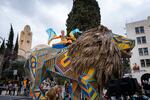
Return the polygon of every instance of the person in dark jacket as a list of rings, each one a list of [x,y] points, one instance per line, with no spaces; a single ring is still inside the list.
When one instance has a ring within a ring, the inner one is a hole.
[[[3,87],[3,83],[0,83],[0,96],[2,93]]]
[[[13,95],[15,95],[16,87],[15,86],[15,82],[13,82],[12,87]]]

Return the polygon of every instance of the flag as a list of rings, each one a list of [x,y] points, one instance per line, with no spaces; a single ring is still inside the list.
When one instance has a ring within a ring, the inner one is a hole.
[[[69,35],[73,40],[77,40],[76,39],[74,36],[75,33],[83,33],[77,28],[73,30],[69,33]]]
[[[52,40],[56,35],[55,31],[51,28],[47,29],[46,31],[48,35],[48,43],[49,45]]]

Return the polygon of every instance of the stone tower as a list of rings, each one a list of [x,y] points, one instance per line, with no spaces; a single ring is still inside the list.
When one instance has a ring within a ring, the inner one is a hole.
[[[27,58],[30,53],[32,44],[32,34],[31,29],[29,25],[27,25],[25,26],[23,32],[22,30],[20,34],[19,45],[19,50],[18,55],[23,57],[26,58]]]

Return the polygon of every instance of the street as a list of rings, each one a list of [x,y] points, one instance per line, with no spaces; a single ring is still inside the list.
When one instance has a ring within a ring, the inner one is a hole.
[[[7,91],[2,91],[2,95],[0,95],[0,100],[34,100],[30,97],[24,96],[15,96],[17,95],[17,91],[15,91],[15,95],[14,96],[6,95],[5,96],[6,92]]]
[[[20,96],[10,96],[8,95],[4,96],[6,95],[1,95],[0,98],[0,100],[34,100],[30,97]]]

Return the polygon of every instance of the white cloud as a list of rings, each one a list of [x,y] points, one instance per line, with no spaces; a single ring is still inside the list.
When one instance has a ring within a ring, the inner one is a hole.
[[[138,6],[142,4],[143,0],[122,0],[122,3],[125,3],[132,6]],[[118,0],[118,1],[119,1],[120,0]]]
[[[7,38],[9,31],[10,27],[10,23],[12,23],[14,28],[15,33],[20,33],[20,32],[26,24],[29,24],[33,33],[33,46],[37,45],[38,44],[46,44],[48,36],[45,30],[50,27],[51,27],[58,33],[59,33],[61,29],[66,29],[66,26],[65,26],[68,13],[71,11],[72,5],[72,0],[46,0],[42,1],[30,0],[0,0],[0,36]],[[101,11],[102,20],[102,24],[106,26],[111,29],[114,33],[123,34],[125,33],[124,26],[125,28],[125,23],[128,22],[137,20],[146,19],[150,14],[149,10],[150,8],[149,3],[150,5],[150,0],[97,0],[99,3]]]
[[[123,35],[125,32],[124,27],[125,29],[125,24],[128,22],[139,20],[146,19],[150,14],[150,12],[148,11],[150,8],[149,3],[150,5],[150,0],[98,0],[101,10],[102,20],[102,24],[103,24],[110,28],[114,33],[121,34]]]

